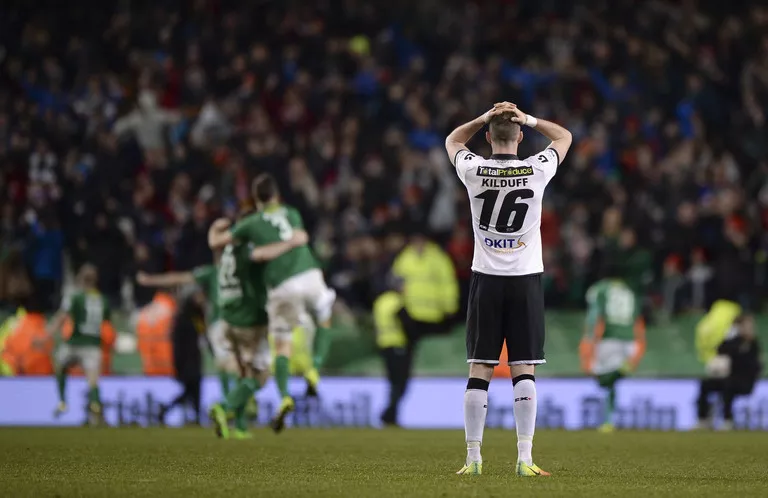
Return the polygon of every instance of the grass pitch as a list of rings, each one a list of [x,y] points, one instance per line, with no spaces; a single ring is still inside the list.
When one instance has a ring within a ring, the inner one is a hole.
[[[542,431],[536,435],[534,455],[538,464],[554,474],[551,478],[516,478],[512,472],[516,456],[516,439],[513,431],[486,430],[483,476],[472,478],[453,475],[463,462],[464,447],[462,431],[352,430],[289,429],[278,437],[262,429],[250,441],[219,441],[205,429],[4,429],[0,430],[0,496],[15,497],[229,497],[484,497],[522,496],[571,497],[641,497],[768,496],[768,433],[667,433],[621,432],[609,435],[586,432]]]

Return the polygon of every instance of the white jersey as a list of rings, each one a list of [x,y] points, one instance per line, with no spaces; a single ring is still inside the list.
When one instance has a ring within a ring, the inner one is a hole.
[[[553,148],[549,148],[522,161],[512,154],[496,154],[487,159],[478,156],[466,149],[459,151],[453,159],[459,177],[466,187],[470,201],[475,244],[472,270],[483,274],[510,276],[529,275],[543,272],[542,244],[540,230],[543,194],[548,183],[555,175],[559,161],[558,153]]]

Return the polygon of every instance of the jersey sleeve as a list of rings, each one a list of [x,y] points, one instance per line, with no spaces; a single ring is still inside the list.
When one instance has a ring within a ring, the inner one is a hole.
[[[287,217],[289,222],[292,228],[304,230],[304,224],[301,215],[296,208],[291,208],[288,210]]]
[[[452,162],[456,169],[457,174],[462,183],[466,184],[466,178],[467,174],[475,165],[474,163],[478,162],[480,158],[467,149],[462,149],[456,153],[455,157],[452,158]]]
[[[233,237],[242,242],[258,245],[262,244],[261,237],[258,225],[258,221],[250,217],[238,221],[231,231]]]
[[[560,160],[559,156],[556,150],[552,148],[547,148],[537,154],[528,158],[527,161],[531,166],[544,172],[547,183],[555,176]]]
[[[194,279],[198,285],[205,286],[209,281],[215,273],[215,268],[211,265],[205,265],[196,267],[192,270],[192,274]]]
[[[234,239],[247,240],[249,236],[249,230],[247,224],[244,220],[239,220],[231,229],[231,233]]]
[[[597,285],[593,285],[587,292],[586,298],[587,304],[587,314],[586,321],[588,334],[592,335],[597,322],[604,316],[604,303],[605,299],[603,290]]]

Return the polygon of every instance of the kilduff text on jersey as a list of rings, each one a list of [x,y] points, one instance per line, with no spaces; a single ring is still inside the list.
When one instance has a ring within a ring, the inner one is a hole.
[[[526,178],[502,179],[492,178],[484,178],[482,181],[482,187],[493,188],[515,188],[529,185],[528,184],[528,179]]]

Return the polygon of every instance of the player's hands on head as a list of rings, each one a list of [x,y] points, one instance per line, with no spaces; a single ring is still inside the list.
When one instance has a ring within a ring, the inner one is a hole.
[[[517,108],[516,104],[505,101],[495,103],[493,108],[486,112],[483,116],[483,120],[485,124],[488,124],[493,117],[506,113],[511,113],[516,114],[515,112]],[[523,118],[526,114],[522,114]]]
[[[515,107],[509,111],[513,114],[512,119],[511,117],[512,122],[519,124],[521,126],[527,125],[527,115],[517,107]]]
[[[495,103],[493,108],[492,108],[483,115],[483,123],[488,124],[492,118],[505,112],[509,112],[517,106],[508,102],[503,102],[501,103]]]

